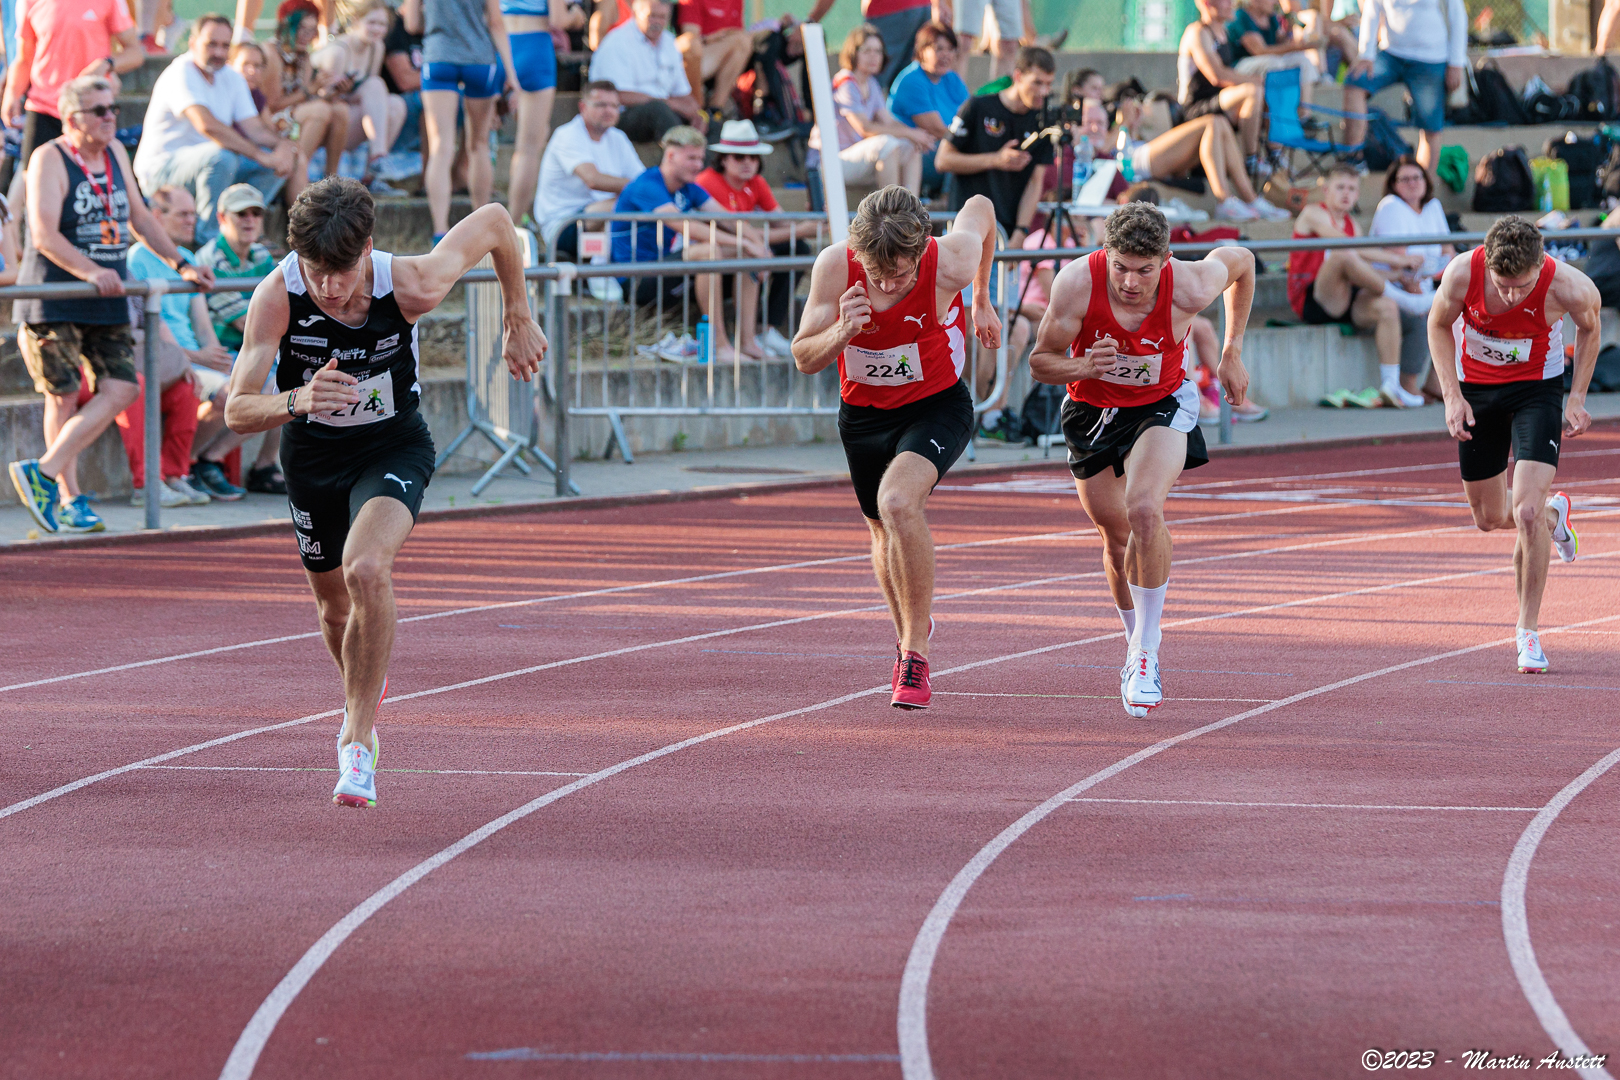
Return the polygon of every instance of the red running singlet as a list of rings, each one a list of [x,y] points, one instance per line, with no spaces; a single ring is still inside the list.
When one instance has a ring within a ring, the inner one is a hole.
[[[1473,384],[1499,384],[1522,381],[1539,381],[1563,375],[1564,351],[1561,321],[1547,325],[1546,298],[1556,271],[1557,261],[1545,255],[1537,282],[1523,302],[1502,313],[1492,314],[1486,310],[1486,276],[1485,251],[1481,245],[1471,253],[1470,282],[1465,297],[1464,310],[1454,326],[1459,380]]]
[[[1115,319],[1108,293],[1106,250],[1101,248],[1087,257],[1092,280],[1090,301],[1081,328],[1071,345],[1071,355],[1079,356],[1103,337],[1113,338],[1119,351],[1114,366],[1097,377],[1068,384],[1068,394],[1073,400],[1101,407],[1128,407],[1154,403],[1174,393],[1184,380],[1185,335],[1181,341],[1173,340],[1173,273],[1169,261],[1162,269],[1154,308],[1135,332],[1125,331]]]
[[[844,350],[839,359],[842,400],[854,405],[896,408],[948,389],[960,380],[966,358],[966,323],[960,292],[953,299],[943,320],[936,313],[938,242],[931,238],[918,267],[917,279],[909,293],[890,309],[871,312],[871,320]],[[860,283],[872,297],[876,292],[857,257],[847,254],[849,288]]]
[[[1309,293],[1327,253],[1321,250],[1307,251],[1300,250],[1289,253],[1287,274],[1287,292],[1289,303],[1295,314],[1303,317],[1305,299]],[[1347,213],[1343,216],[1340,226],[1345,236],[1355,236],[1355,229],[1351,216]],[[1309,234],[1303,234],[1296,231],[1291,235],[1294,240],[1314,238]]]

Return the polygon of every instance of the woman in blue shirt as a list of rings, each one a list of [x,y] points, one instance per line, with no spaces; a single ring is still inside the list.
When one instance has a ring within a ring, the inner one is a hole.
[[[925,132],[936,140],[947,137],[949,124],[969,95],[968,88],[956,71],[958,40],[953,30],[943,22],[929,21],[917,32],[914,45],[915,60],[900,71],[893,82],[887,102],[888,109],[900,123]],[[945,176],[937,170],[931,150],[923,153],[922,195],[930,198],[939,195]]]

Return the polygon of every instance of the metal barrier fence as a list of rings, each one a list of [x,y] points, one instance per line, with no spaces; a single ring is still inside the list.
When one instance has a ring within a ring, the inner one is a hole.
[[[545,302],[540,304],[532,287],[529,294],[552,338],[552,354],[537,393],[513,389],[500,361],[500,307],[469,298],[467,330],[469,428],[458,439],[464,442],[482,419],[489,424],[489,434],[513,463],[530,450],[538,463],[555,472],[557,496],[579,493],[568,477],[570,416],[606,415],[607,407],[583,403],[583,391],[571,388],[570,365],[557,361],[567,350],[570,317],[578,324],[582,316],[567,307],[579,280],[615,278],[638,279],[668,275],[668,264],[629,263],[581,266],[555,263],[529,266],[524,275],[532,283],[545,283]],[[1200,255],[1220,246],[1239,246],[1260,252],[1479,243],[1484,233],[1456,233],[1424,236],[1231,241],[1171,246],[1175,255]],[[690,366],[705,366],[703,389],[714,400],[717,364],[679,366],[681,379],[689,394],[682,405],[639,404],[618,410],[621,415],[772,415],[772,406],[749,403],[704,408],[690,405]],[[145,394],[145,526],[160,529],[161,441],[160,393]],[[263,278],[220,279],[206,290],[186,282],[126,280],[125,294],[153,301],[168,293],[252,291]],[[1060,264],[1088,255],[1095,247],[998,251],[995,257],[1001,272],[999,302],[1005,327],[1010,287],[1008,266],[1019,262],[1055,260]],[[813,266],[813,256],[792,256],[766,260],[730,259],[704,263],[703,270],[715,274],[791,271],[796,275]],[[0,287],[0,301],[30,298],[53,299],[91,298],[100,294],[87,283]],[[541,399],[549,399],[554,418],[553,455],[549,458],[539,450]],[[1620,240],[1620,231],[1581,227],[1548,234],[1556,240]],[[823,399],[813,386],[811,400],[782,407],[814,415],[836,415],[838,398]],[[147,334],[142,369],[148,386],[157,386],[157,335]],[[994,385],[981,401],[996,401],[1009,378],[1005,343],[997,358]],[[497,281],[492,269],[475,269],[461,279],[471,286]],[[740,359],[733,358],[733,388],[741,388]],[[621,447],[628,449],[620,427],[615,433]],[[1229,425],[1229,412],[1223,405],[1223,428]],[[504,383],[489,375],[498,368]]]

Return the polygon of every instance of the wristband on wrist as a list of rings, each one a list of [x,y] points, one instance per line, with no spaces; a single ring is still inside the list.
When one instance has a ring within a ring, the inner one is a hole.
[[[295,410],[295,399],[297,390],[295,389],[289,392],[287,400],[287,411],[289,416],[296,418],[298,415]]]

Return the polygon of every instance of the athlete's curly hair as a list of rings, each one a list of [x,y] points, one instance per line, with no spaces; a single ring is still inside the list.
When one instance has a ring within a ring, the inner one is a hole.
[[[850,248],[867,268],[883,273],[895,270],[902,259],[920,260],[926,251],[932,228],[928,213],[917,195],[900,185],[891,185],[875,191],[863,198],[851,223],[848,240]]]
[[[1138,257],[1155,257],[1168,255],[1170,229],[1166,218],[1158,207],[1145,202],[1129,202],[1106,218],[1104,247],[1116,253]]]
[[[1539,266],[1543,252],[1543,238],[1536,226],[1518,216],[1505,216],[1497,220],[1489,229],[1484,240],[1485,260],[1488,269],[1503,277],[1516,278]]]
[[[358,262],[373,231],[375,216],[374,202],[369,191],[356,180],[340,177],[329,177],[308,186],[302,191],[288,213],[288,245],[313,265],[328,271],[343,271],[351,268]]]

